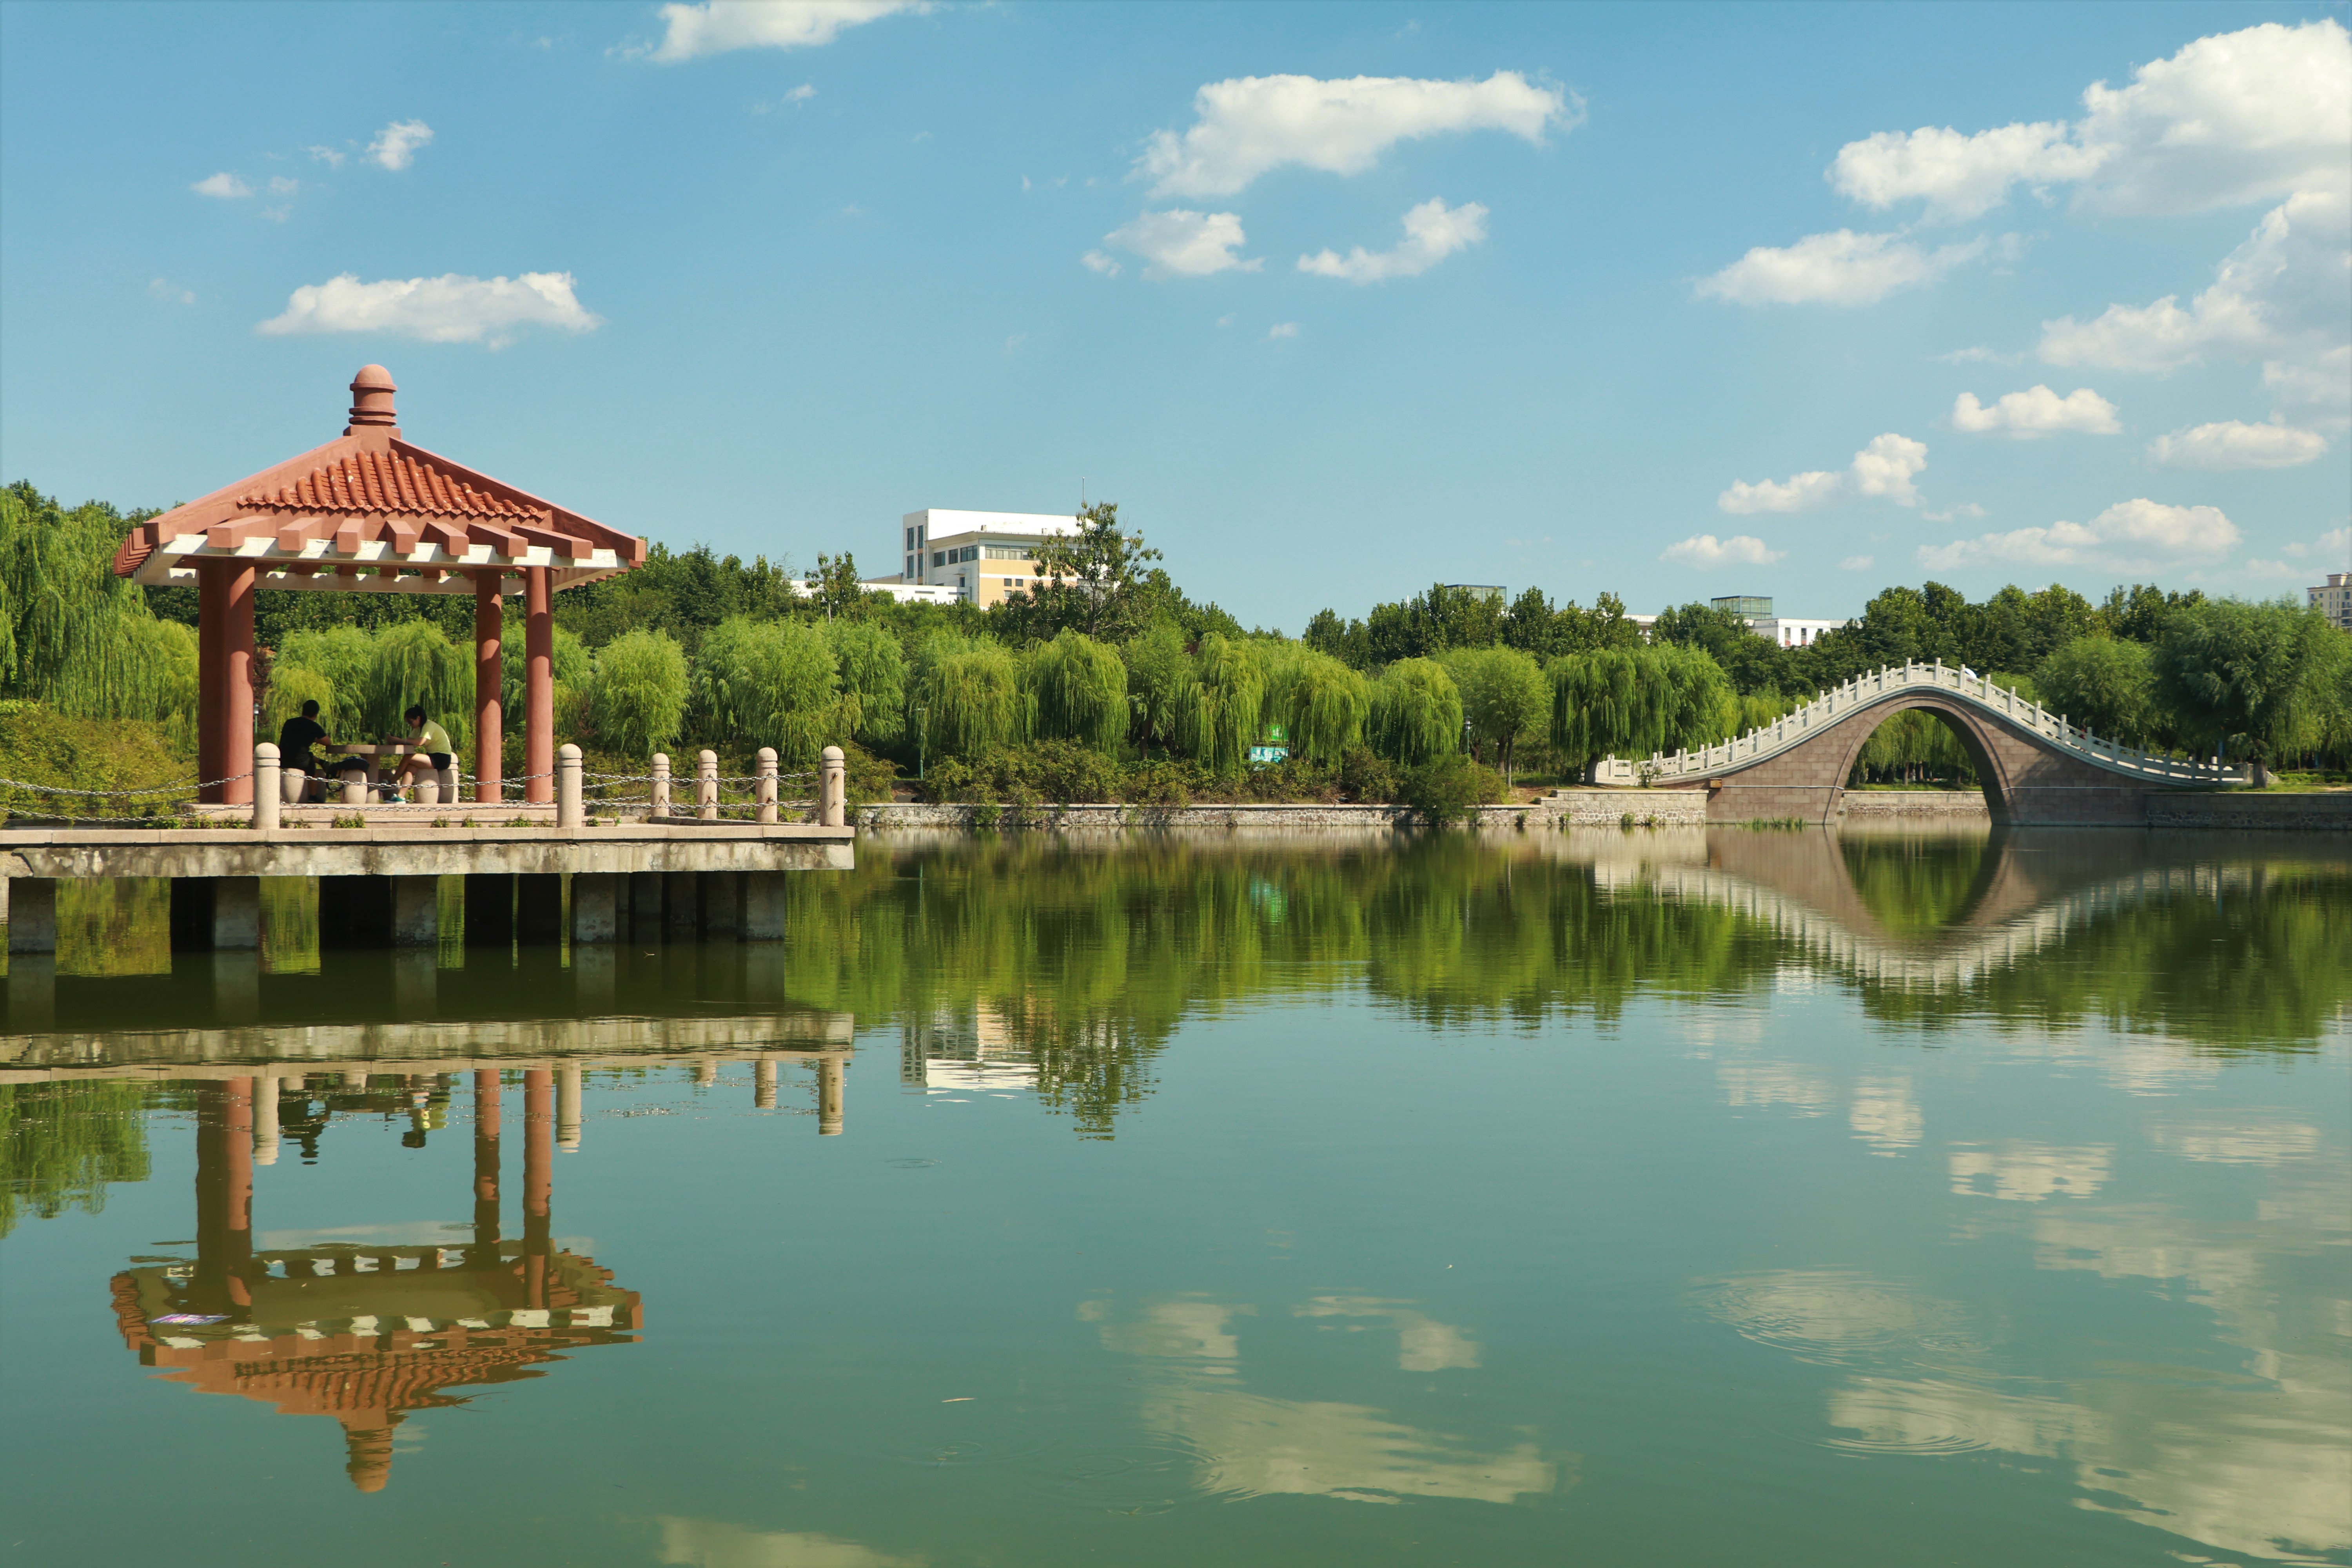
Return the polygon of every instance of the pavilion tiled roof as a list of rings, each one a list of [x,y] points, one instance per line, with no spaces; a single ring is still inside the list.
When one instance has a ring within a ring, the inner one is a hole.
[[[194,583],[208,561],[253,567],[262,588],[464,594],[494,578],[501,593],[520,593],[525,568],[545,568],[555,589],[626,571],[645,561],[646,542],[404,440],[393,409],[393,379],[379,366],[367,366],[353,379],[350,423],[340,438],[142,522],[131,530],[114,558],[113,572],[150,585]]]
[[[299,512],[379,511],[436,516],[481,517],[534,522],[542,521],[541,511],[472,487],[429,460],[405,453],[362,451],[320,467],[293,483],[272,490],[257,489],[238,498],[237,505],[256,510]]]

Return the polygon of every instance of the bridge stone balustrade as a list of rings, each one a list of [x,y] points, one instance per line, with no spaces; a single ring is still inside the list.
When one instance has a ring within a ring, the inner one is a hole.
[[[1794,820],[1834,822],[1852,771],[1868,737],[1886,719],[1911,709],[1931,712],[1951,729],[1977,771],[1994,823],[2020,826],[2146,826],[2151,793],[2250,782],[2246,770],[2168,757],[2100,737],[1962,667],[1906,663],[1857,677],[1778,720],[1720,745],[1654,755],[1643,763],[1611,757],[1597,765],[1596,784],[1707,790],[1709,821]]]

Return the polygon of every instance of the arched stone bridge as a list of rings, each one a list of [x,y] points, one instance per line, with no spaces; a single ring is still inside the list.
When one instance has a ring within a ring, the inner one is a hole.
[[[2162,790],[2248,783],[2246,771],[2170,758],[2096,737],[1981,676],[1939,663],[1885,668],[1856,678],[1788,715],[1719,746],[1654,755],[1644,763],[1610,757],[1598,765],[1596,784],[1707,790],[1707,819],[1729,822],[1793,818],[1826,824],[1835,821],[1850,775],[1865,742],[1880,724],[1898,712],[1916,709],[1932,713],[1951,730],[1976,768],[1993,822],[2017,826],[2146,825],[2147,795]]]

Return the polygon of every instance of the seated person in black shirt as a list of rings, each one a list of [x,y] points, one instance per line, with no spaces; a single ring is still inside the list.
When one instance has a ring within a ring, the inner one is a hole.
[[[305,700],[299,714],[288,720],[282,726],[278,742],[281,769],[316,777],[329,772],[365,771],[366,763],[358,757],[337,758],[331,764],[322,764],[311,751],[313,746],[323,740],[333,745],[317,717],[320,705],[315,700]]]

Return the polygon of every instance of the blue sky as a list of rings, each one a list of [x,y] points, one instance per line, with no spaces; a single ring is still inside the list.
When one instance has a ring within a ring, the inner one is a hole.
[[[2094,595],[2126,578],[2270,595],[2352,564],[2352,285],[2347,281],[2352,62],[2343,5],[1933,6],[908,5],[0,5],[0,466],[68,499],[154,506],[196,496],[338,433],[353,369],[389,365],[408,437],[633,532],[794,561],[849,548],[870,574],[895,569],[898,517],[926,506],[1049,512],[1112,499],[1193,594],[1293,633],[1327,603],[1351,614],[1442,580],[1622,594],[1636,610],[1735,591],[1774,594],[1785,614],[1847,615],[1886,582],[2068,584]]]

